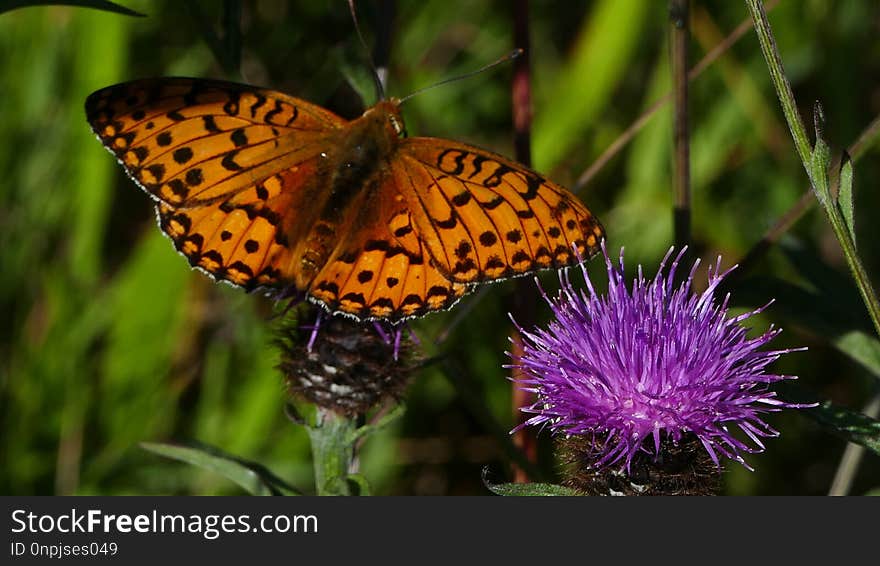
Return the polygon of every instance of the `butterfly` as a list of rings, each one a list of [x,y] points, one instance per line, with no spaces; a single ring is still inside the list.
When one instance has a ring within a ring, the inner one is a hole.
[[[523,165],[487,150],[446,139],[406,136],[398,98],[383,100],[349,122],[318,105],[272,90],[222,81],[185,78],[156,78],[118,84],[91,93],[85,105],[88,122],[103,145],[114,154],[132,180],[154,199],[159,226],[192,265],[219,280],[250,290],[260,289],[286,295],[303,294],[329,311],[364,320],[396,321],[448,308],[477,285],[543,269],[570,266],[597,253],[604,230],[593,214],[570,192]]]

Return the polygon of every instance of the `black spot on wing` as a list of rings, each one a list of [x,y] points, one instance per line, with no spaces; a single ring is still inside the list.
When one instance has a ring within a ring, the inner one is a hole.
[[[479,235],[479,241],[482,246],[486,247],[490,247],[494,245],[497,241],[497,237],[495,233],[491,231],[486,231]]]
[[[175,150],[172,155],[173,159],[179,164],[184,164],[191,160],[193,156],[193,152],[191,148],[185,146]]]
[[[466,205],[471,199],[471,194],[466,191],[463,192],[456,195],[452,198],[452,202],[455,206],[460,207]]]
[[[232,91],[229,94],[230,99],[225,103],[223,108],[225,113],[231,116],[238,115],[239,111],[240,92]]]
[[[457,219],[455,214],[451,213],[449,218],[445,220],[434,220],[437,226],[443,229],[450,229],[454,228],[457,224]]]
[[[237,155],[238,151],[231,151],[224,156],[221,162],[222,167],[229,171],[238,171],[243,168],[237,163],[234,160]]]
[[[248,139],[245,133],[243,127],[238,129],[234,130],[230,137],[230,139],[237,148],[248,144]]]
[[[220,130],[215,121],[213,116],[209,115],[204,115],[206,116],[202,116],[203,122],[204,127],[206,131],[213,133],[219,132]]]
[[[266,123],[273,124],[273,118],[284,110],[280,101],[276,99],[273,109],[266,113],[264,120]]]
[[[194,168],[187,171],[185,175],[185,179],[187,184],[192,187],[197,186],[203,183],[204,179],[202,170],[199,168]]]
[[[257,110],[264,105],[266,101],[266,97],[260,94],[256,94],[256,101],[250,107],[250,113],[252,118],[256,117]]]

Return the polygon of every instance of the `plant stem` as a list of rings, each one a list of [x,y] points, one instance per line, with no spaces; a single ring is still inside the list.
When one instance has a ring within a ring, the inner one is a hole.
[[[352,471],[357,424],[355,420],[325,409],[318,408],[314,426],[307,427],[311,443],[314,466],[316,491],[318,495],[352,495],[351,485],[348,478]]]
[[[689,132],[688,117],[688,69],[689,13],[689,0],[670,0],[669,7],[671,31],[671,61],[674,89],[674,162],[673,173],[675,246],[680,248],[690,243],[690,213],[691,209]]]
[[[785,75],[781,59],[761,0],[745,0],[753,19],[754,25],[769,72],[798,152],[802,162],[810,176],[811,146],[810,141],[797,108],[793,92]]]
[[[513,112],[515,159],[526,165],[531,165],[531,123],[532,113],[531,102],[529,49],[530,45],[529,0],[516,0],[513,4],[513,39],[515,47],[523,49],[523,54],[514,61],[512,88],[512,106]],[[536,317],[536,292],[533,282],[527,278],[517,281],[513,296],[507,300],[508,310],[515,313],[521,324],[531,325]],[[513,368],[511,372],[511,394],[513,419],[516,424],[520,424],[525,417],[520,408],[534,402],[533,395],[516,384],[520,370]],[[512,434],[513,445],[519,448],[528,460],[534,463],[537,459],[537,441],[532,429],[523,428]],[[527,470],[514,462],[512,468],[515,483],[524,483],[530,480]],[[514,353],[518,354],[522,347],[521,337],[514,327],[511,331]]]
[[[855,243],[848,230],[835,198],[830,195],[827,166],[822,171],[814,170],[813,164],[813,151],[804,125],[798,112],[793,92],[785,76],[780,56],[761,0],[745,0],[752,17],[757,35],[775,88],[801,160],[813,187],[820,199],[835,233],[875,328],[876,333],[880,336],[880,304],[855,249]],[[824,142],[818,138],[816,145]],[[817,138],[821,133],[817,131]]]
[[[674,92],[669,92],[650,106],[625,130],[612,143],[578,178],[573,187],[573,192],[578,195],[605,166],[609,161],[621,151],[650,120],[657,112],[673,99]],[[707,53],[688,73],[688,81],[693,81],[744,36],[752,27],[750,19],[746,18],[722,41]],[[771,10],[778,4],[779,0],[769,0],[765,9]]]

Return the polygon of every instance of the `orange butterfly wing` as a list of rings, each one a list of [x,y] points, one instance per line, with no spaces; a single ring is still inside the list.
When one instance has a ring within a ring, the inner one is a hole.
[[[362,216],[370,220],[350,242],[366,246],[340,251],[317,276],[311,294],[333,308],[354,314],[375,317],[414,316],[450,307],[477,283],[521,275],[543,268],[558,268],[576,264],[578,255],[585,260],[597,252],[604,232],[598,221],[573,194],[525,167],[496,154],[478,148],[443,139],[411,138],[402,140],[372,198],[364,201]]]
[[[450,307],[477,283],[575,263],[572,243],[584,258],[596,253],[603,229],[575,196],[523,166],[491,152],[455,142],[430,138],[398,139],[402,126],[397,101],[382,101],[351,123],[313,104],[270,90],[226,82],[195,79],[152,79],[121,84],[95,92],[85,102],[88,119],[102,143],[115,154],[131,178],[156,200],[160,226],[190,263],[216,278],[250,289],[261,287],[302,291],[329,310],[364,319],[400,319]]]
[[[365,198],[358,206],[358,227],[318,274],[309,293],[333,310],[337,310],[363,318],[378,318],[395,319],[412,317],[448,308],[470,290],[468,285],[449,280],[432,262],[423,242],[409,226],[409,205],[404,196],[408,191],[405,180],[394,174],[393,167],[382,175],[369,198]]]
[[[317,159],[329,138],[335,138],[348,122],[321,107],[274,91],[221,81],[181,78],[140,80],[104,88],[90,95],[86,102],[86,116],[101,141],[118,159],[132,179],[156,200],[160,226],[190,263],[217,278],[250,289],[261,286],[282,288],[298,284],[293,266],[294,244],[303,239],[308,220],[302,221],[317,172]]]
[[[410,204],[411,225],[429,252],[435,266],[450,280],[460,283],[476,283],[521,275],[541,269],[564,267],[578,263],[573,247],[584,260],[597,253],[604,231],[597,219],[573,194],[524,166],[489,151],[449,140],[430,138],[402,139],[394,167],[397,178],[406,179],[406,197]]]

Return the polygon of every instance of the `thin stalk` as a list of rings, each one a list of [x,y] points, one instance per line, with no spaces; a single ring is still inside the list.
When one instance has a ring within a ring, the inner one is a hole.
[[[378,75],[378,79],[382,86],[383,91],[387,92],[388,84],[388,71],[392,48],[393,32],[397,9],[396,0],[381,0],[375,4],[376,16],[374,21],[375,35],[375,44],[373,50],[373,57]]]
[[[669,92],[650,106],[580,175],[572,188],[576,195],[601,171],[608,162],[624,148],[658,111],[673,99],[674,92]],[[751,29],[751,19],[746,18],[721,42],[706,54],[688,73],[688,81],[694,80]],[[769,12],[778,4],[779,0],[769,0],[766,8]]]
[[[241,33],[240,29],[241,21],[241,2],[236,0],[225,0],[223,7],[222,23],[225,32],[222,37],[217,34],[207,14],[196,0],[186,0],[183,5],[196,25],[215,58],[229,78],[242,79],[240,66],[241,54]]]
[[[851,442],[847,445],[829,491],[829,495],[834,496],[844,496],[848,494],[851,488],[852,483],[866,449],[862,446]],[[867,416],[876,419],[880,413],[880,393],[876,393],[871,399],[862,412]]]
[[[754,26],[774,85],[797,150],[812,186],[819,196],[861,294],[878,336],[880,336],[880,304],[864,268],[857,254],[854,243],[835,199],[830,195],[827,166],[822,170],[814,170],[813,153],[806,129],[801,119],[791,87],[785,76],[781,60],[766,13],[760,0],[745,0],[754,22]],[[821,139],[817,139],[817,145],[824,143]],[[817,138],[821,135],[817,130]]]
[[[241,30],[242,12],[242,5],[241,0],[225,0],[223,7],[223,14],[222,18],[224,33],[222,40],[223,49],[225,56],[224,67],[237,76],[241,76],[242,34]]]
[[[689,12],[689,0],[670,0],[669,7],[671,30],[671,64],[674,89],[674,160],[673,167],[674,219],[675,246],[680,248],[690,243],[690,220],[691,205],[690,182],[690,157],[688,111],[688,70]]]
[[[745,0],[751,13],[754,25],[768,69],[798,153],[809,176],[812,150],[808,134],[798,110],[793,92],[785,74],[780,56],[763,4],[760,0]]]
[[[318,408],[315,425],[307,427],[312,450],[316,491],[318,495],[352,495],[352,484],[348,479],[353,472],[354,462],[357,424],[355,420],[325,409]]]
[[[514,128],[514,137],[515,159],[526,165],[531,165],[531,131],[532,113],[531,102],[529,48],[530,43],[529,14],[529,0],[516,0],[513,5],[514,15],[513,39],[515,47],[522,49],[524,53],[514,61],[512,88],[511,92]],[[525,278],[516,282],[513,297],[508,299],[509,310],[515,313],[521,324],[531,325],[536,318],[535,300],[523,300],[523,296],[532,299],[537,295],[531,279]],[[519,408],[533,404],[533,394],[522,389],[516,382],[521,376],[518,369],[511,369],[511,400],[514,421],[518,426],[525,416]],[[523,427],[513,434],[513,443],[531,463],[537,460],[537,442],[533,431]],[[513,463],[513,477],[515,483],[524,483],[530,480],[527,469]],[[513,353],[518,356],[522,349],[522,341],[516,329],[512,329]]]

